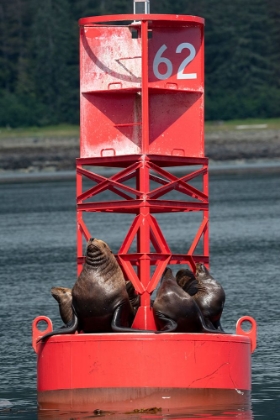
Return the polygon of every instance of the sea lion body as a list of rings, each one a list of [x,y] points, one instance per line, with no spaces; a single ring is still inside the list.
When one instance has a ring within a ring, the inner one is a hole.
[[[220,320],[224,306],[225,300],[225,293],[223,288],[220,283],[215,280],[210,274],[208,270],[203,263],[197,263],[195,276],[198,282],[198,290],[194,297],[195,300],[199,306],[205,318],[211,322],[217,330],[223,331],[221,325]]]
[[[159,330],[164,331],[168,325],[168,320],[172,320],[176,324],[173,330],[175,332],[187,332],[191,333],[202,332],[212,333],[216,332],[213,326],[207,326],[200,309],[194,299],[179,286],[176,281],[169,267],[165,271],[153,305],[153,309],[156,323]]]
[[[72,289],[64,287],[52,287],[51,292],[52,296],[56,299],[59,305],[59,310],[61,318],[65,325],[69,324],[73,318],[72,295]],[[136,292],[134,287],[131,281],[126,281],[125,284],[129,299],[134,310],[135,315],[140,305],[140,296]]]
[[[124,277],[121,269],[116,259],[108,245],[104,241],[97,239],[90,239],[88,242],[85,261],[83,268],[75,284],[72,289],[73,307],[79,321],[79,327],[84,333],[103,332],[107,332],[112,331],[112,323],[114,315],[118,309],[118,317],[114,319],[119,327],[130,327],[134,317],[134,312],[127,293]]]

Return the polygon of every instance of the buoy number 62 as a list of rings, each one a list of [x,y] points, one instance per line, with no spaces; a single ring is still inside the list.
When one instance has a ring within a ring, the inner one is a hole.
[[[156,54],[153,63],[153,70],[154,74],[158,79],[163,80],[168,79],[172,75],[173,71],[173,66],[171,60],[167,58],[162,56],[162,53],[168,48],[164,43],[159,49]],[[176,49],[176,53],[181,53],[183,49],[189,49],[189,55],[183,60],[179,66],[177,73],[177,79],[197,79],[197,73],[183,73],[186,67],[194,58],[196,54],[196,50],[192,44],[186,42],[178,45]],[[166,73],[159,73],[159,66],[162,62],[166,67]]]

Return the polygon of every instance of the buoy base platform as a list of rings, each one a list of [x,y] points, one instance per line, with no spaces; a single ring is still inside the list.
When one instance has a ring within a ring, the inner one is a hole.
[[[36,341],[47,332],[52,331],[52,323],[48,317],[38,317],[33,322],[33,347],[37,354],[37,388],[39,409],[52,410],[92,411],[96,409],[104,410],[131,411],[138,409],[146,409],[150,407],[159,407],[163,410],[170,410],[182,407],[198,406],[207,408],[215,406],[245,406],[250,404],[251,377],[251,354],[256,345],[256,321],[250,317],[243,317],[237,322],[236,334],[168,333],[120,333],[57,335],[48,338],[44,341]],[[246,332],[241,329],[242,321],[250,321],[251,330]],[[43,332],[38,329],[38,323],[43,320],[47,325],[47,329]]]

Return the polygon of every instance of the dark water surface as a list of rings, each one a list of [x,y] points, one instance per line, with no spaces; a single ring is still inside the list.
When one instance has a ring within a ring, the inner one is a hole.
[[[36,355],[31,346],[31,323],[37,315],[45,315],[51,318],[55,326],[61,326],[57,304],[50,294],[50,288],[55,285],[72,286],[76,278],[76,241],[75,180],[52,182],[48,181],[21,183],[0,184],[0,300],[0,417],[7,419],[37,419],[36,399]],[[257,170],[249,173],[216,173],[210,176],[210,220],[211,274],[223,284],[227,297],[222,319],[222,324],[226,331],[234,334],[236,321],[243,315],[250,315],[256,319],[258,326],[258,348],[252,356],[252,412],[221,413],[183,414],[163,416],[154,414],[123,417],[133,419],[143,418],[189,419],[193,418],[244,419],[276,420],[280,418],[280,311],[279,307],[280,251],[280,175],[276,172],[261,172]],[[91,231],[92,235],[106,240],[115,253],[120,245],[120,231],[124,235],[129,226],[128,217],[116,216],[112,222],[103,223],[103,215],[95,213]],[[191,237],[193,222],[182,222],[180,216],[166,214],[161,216],[168,243],[178,252],[182,251],[177,236],[185,229],[187,242]],[[85,418],[69,415],[56,418]]]

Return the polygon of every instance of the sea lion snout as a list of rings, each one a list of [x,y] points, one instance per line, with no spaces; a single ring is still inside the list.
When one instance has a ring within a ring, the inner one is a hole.
[[[90,238],[87,243],[87,247],[92,244],[93,244],[96,238]]]
[[[51,293],[53,297],[57,300],[61,298],[61,296],[65,294],[70,295],[71,295],[71,290],[70,288],[60,287],[52,287],[51,289]]]

